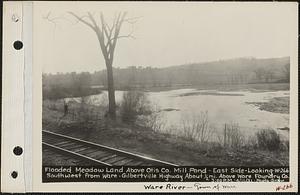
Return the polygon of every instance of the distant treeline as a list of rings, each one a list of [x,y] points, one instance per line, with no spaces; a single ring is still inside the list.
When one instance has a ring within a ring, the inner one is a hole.
[[[133,66],[125,68],[113,68],[115,89],[144,88],[159,87],[182,86],[192,86],[222,84],[231,85],[236,84],[259,83],[289,82],[289,73],[290,61],[289,57],[285,57],[281,58],[258,59],[252,58],[242,58],[217,61],[205,63],[195,63],[163,68],[141,67],[137,67]],[[87,93],[96,93],[95,89],[98,87],[105,89],[107,85],[106,69],[101,71],[96,71],[93,73],[85,72],[79,73],[73,72],[69,73],[43,74],[43,88],[45,93],[50,93],[51,89],[60,88],[65,88],[65,93],[71,96],[76,96]],[[62,95],[56,94],[55,96],[64,96]]]
[[[88,95],[98,94],[101,93],[101,89],[91,87],[92,83],[92,75],[89,73],[81,73],[79,74],[73,73],[69,74],[61,74],[49,75],[43,74],[43,99],[58,99],[68,97],[82,97]]]

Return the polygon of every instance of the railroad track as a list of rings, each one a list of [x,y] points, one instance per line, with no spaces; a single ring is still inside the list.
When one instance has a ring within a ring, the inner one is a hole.
[[[42,144],[44,148],[55,150],[63,155],[67,155],[74,158],[89,162],[96,165],[109,166],[179,166],[174,164],[167,162],[154,159],[132,153],[121,150],[98,144],[86,141],[72,137],[44,130],[42,132]]]

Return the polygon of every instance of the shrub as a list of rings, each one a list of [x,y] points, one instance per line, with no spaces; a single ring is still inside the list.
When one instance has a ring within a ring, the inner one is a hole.
[[[72,117],[76,122],[77,123],[86,130],[98,121],[101,117],[101,115],[103,111],[101,113],[100,106],[95,106],[94,100],[90,97],[88,96],[84,96],[79,98],[78,99],[79,102],[75,104],[70,104],[69,102],[69,109],[70,117]]]
[[[280,149],[281,143],[280,136],[275,130],[271,129],[263,129],[259,131],[256,134],[257,139],[258,147],[262,149],[266,149],[272,151],[276,151]]]
[[[231,123],[229,124],[225,124],[224,135],[224,141],[225,141],[224,145],[225,147],[229,147],[235,149],[241,148],[244,144],[245,140],[244,135],[241,133],[239,125],[236,123]]]
[[[145,93],[140,91],[134,91],[130,90],[132,91],[128,91],[123,94],[123,98],[121,104],[121,108],[120,112],[122,120],[127,123],[134,123],[137,119],[139,115],[147,115],[151,114],[150,102],[149,102],[147,97]]]
[[[283,140],[285,141],[281,141],[280,150],[284,151],[288,151],[289,149],[289,141],[287,140]]]
[[[64,87],[57,85],[52,85],[48,88],[44,88],[43,86],[43,99],[48,99],[53,100],[62,98],[66,96],[66,89]]]
[[[189,139],[199,141],[197,142],[203,143],[209,141],[212,132],[211,131],[208,118],[208,112],[206,111],[207,112],[202,112],[199,114],[195,114],[190,117],[186,116],[184,117],[186,118],[182,119],[182,125],[183,135],[184,137]]]
[[[257,149],[258,148],[258,144],[257,137],[256,135],[251,135],[247,140],[247,145],[246,146],[252,149]]]
[[[147,127],[153,130],[154,131],[164,131],[166,123],[165,119],[164,121],[163,118],[162,114],[161,112],[153,111],[151,114],[146,117],[145,116],[144,125]]]

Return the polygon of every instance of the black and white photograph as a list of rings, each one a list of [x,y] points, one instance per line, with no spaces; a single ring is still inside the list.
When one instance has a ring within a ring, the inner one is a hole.
[[[294,29],[293,12],[284,4],[258,4],[229,3],[139,2],[64,2],[60,7],[60,2],[40,4],[34,13],[36,28],[35,43],[39,57],[38,64],[42,70],[42,166],[146,166],[178,167],[185,166],[218,167],[222,166],[241,167],[269,167],[290,166],[290,132],[298,130],[290,128],[290,79],[292,44],[291,37]]]
[[[298,62],[298,2],[191,1],[5,1],[1,9],[3,31],[2,44],[1,149],[1,192],[13,193],[36,192],[92,192],[96,193],[173,192],[211,192],[298,192]]]

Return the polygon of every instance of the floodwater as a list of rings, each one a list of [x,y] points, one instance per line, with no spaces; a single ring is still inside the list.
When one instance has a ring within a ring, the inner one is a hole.
[[[241,130],[246,135],[252,135],[258,130],[264,128],[270,128],[275,129],[285,127],[289,127],[289,114],[274,113],[266,111],[260,110],[256,106],[246,103],[249,102],[264,102],[274,97],[289,97],[289,91],[252,92],[248,91],[234,91],[226,92],[209,90],[183,89],[174,90],[157,92],[147,92],[149,100],[161,110],[161,116],[166,124],[167,129],[174,128],[174,131],[180,129],[180,125],[182,125],[182,121],[193,116],[197,116],[202,113],[207,112],[209,124],[212,125],[217,132],[222,133],[225,123],[230,124],[238,124]],[[102,93],[102,94],[90,96],[94,101],[96,105],[107,98],[107,92]],[[122,99],[123,91],[116,91],[116,100],[118,104]],[[282,136],[288,139],[289,131],[281,130],[277,130]]]

